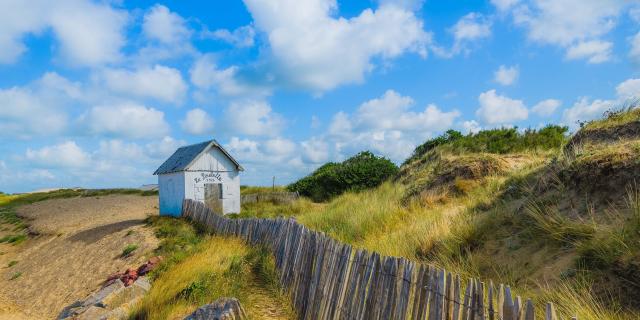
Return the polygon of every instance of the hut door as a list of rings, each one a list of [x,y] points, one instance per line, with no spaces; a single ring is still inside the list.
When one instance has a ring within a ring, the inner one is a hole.
[[[204,184],[205,201],[205,205],[218,214],[223,214],[222,201],[223,196],[222,183],[213,183],[211,184]]]

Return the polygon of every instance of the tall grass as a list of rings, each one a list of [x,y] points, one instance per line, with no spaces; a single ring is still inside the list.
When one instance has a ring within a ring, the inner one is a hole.
[[[294,319],[295,315],[285,296],[280,289],[272,256],[263,248],[250,248],[237,239],[207,236],[199,226],[191,224],[183,220],[164,217],[154,217],[149,220],[150,225],[156,229],[156,234],[162,241],[156,253],[166,257],[159,267],[152,271],[153,284],[151,290],[131,312],[130,319],[180,319],[193,311],[200,306],[212,302],[221,297],[234,297],[238,299],[252,319],[262,319],[265,312],[258,306],[265,305],[276,308],[284,318]]]

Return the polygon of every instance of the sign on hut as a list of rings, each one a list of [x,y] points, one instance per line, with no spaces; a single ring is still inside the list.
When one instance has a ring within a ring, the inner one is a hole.
[[[160,214],[165,215],[179,216],[182,211],[182,204],[184,199],[190,199],[204,203],[215,212],[221,214],[240,213],[240,183],[239,172],[243,170],[242,166],[215,140],[204,142],[179,148],[155,171],[153,175],[158,175]]]

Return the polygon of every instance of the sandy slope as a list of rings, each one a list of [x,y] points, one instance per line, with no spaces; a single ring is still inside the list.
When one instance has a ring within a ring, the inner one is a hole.
[[[0,257],[0,319],[20,319],[55,318],[64,306],[83,298],[96,289],[109,274],[140,264],[149,256],[158,243],[151,229],[144,226],[143,220],[148,216],[157,214],[158,197],[145,197],[130,195],[112,195],[101,197],[79,198],[49,200],[21,207],[17,210],[21,216],[27,217],[32,229],[41,234],[16,247],[0,243],[0,252],[5,252]],[[130,257],[124,258],[120,257],[122,250],[128,244],[136,244],[140,246]],[[8,262],[14,260],[19,262],[14,267],[7,267]],[[14,280],[9,279],[18,272],[22,272],[21,276]]]

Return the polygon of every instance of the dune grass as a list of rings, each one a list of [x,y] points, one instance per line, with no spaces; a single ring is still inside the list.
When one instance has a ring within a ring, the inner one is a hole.
[[[628,205],[616,211],[612,210],[603,218],[566,216],[558,206],[549,205],[550,201],[561,199],[564,193],[563,186],[552,179],[543,183],[558,189],[552,190],[550,198],[539,198],[535,190],[538,179],[547,173],[548,161],[554,153],[545,152],[532,156],[529,162],[510,171],[495,174],[473,181],[454,182],[462,192],[430,194],[414,197],[407,201],[406,194],[409,183],[387,182],[376,188],[359,192],[348,192],[326,203],[312,206],[304,198],[287,205],[271,204],[243,212],[243,216],[273,216],[275,212],[295,216],[298,221],[313,229],[322,231],[341,241],[386,255],[399,256],[436,265],[466,277],[479,278],[512,285],[515,293],[538,300],[538,307],[548,301],[555,302],[560,315],[567,317],[578,314],[580,319],[629,319],[637,315],[616,306],[615,298],[598,296],[590,289],[599,274],[594,268],[608,268],[621,261],[633,260],[638,241],[635,216],[640,217],[640,197],[636,191],[628,194]],[[601,260],[607,264],[585,269],[585,257],[592,263]]]
[[[240,190],[242,195],[249,194],[263,193],[280,192],[285,192],[287,191],[285,186],[251,186],[241,185]]]
[[[148,222],[156,229],[156,233],[162,240],[157,252],[165,257],[160,266],[152,272],[153,285],[150,291],[134,309],[130,315],[130,319],[181,319],[202,305],[212,302],[221,297],[234,297],[238,299],[252,319],[262,319],[264,311],[259,306],[265,306],[278,309],[282,318],[294,320],[295,316],[285,295],[281,293],[277,280],[273,259],[265,248],[250,248],[237,239],[211,236],[206,235],[198,225],[193,225],[183,220],[164,217],[153,217]]]

